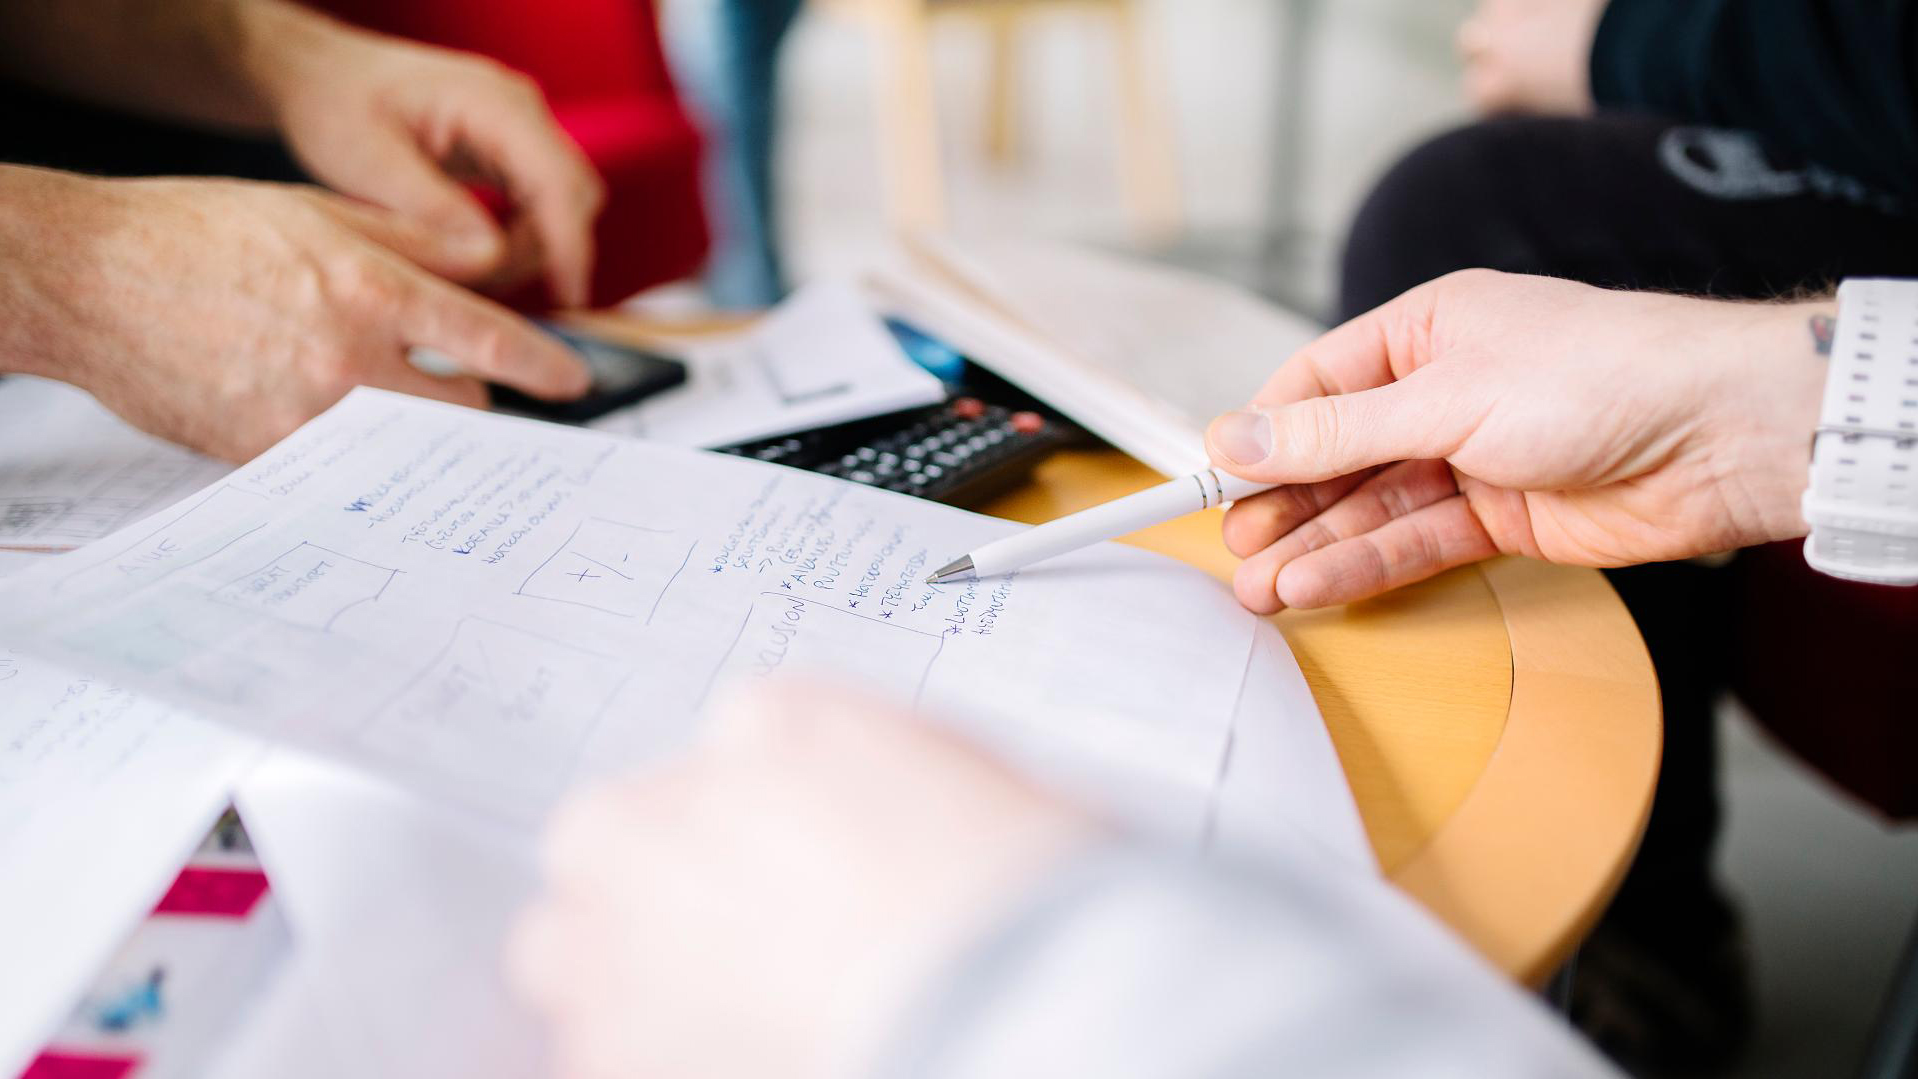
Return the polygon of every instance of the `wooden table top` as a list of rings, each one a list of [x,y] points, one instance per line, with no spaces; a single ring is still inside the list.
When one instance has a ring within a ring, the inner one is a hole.
[[[1320,707],[1382,867],[1391,879],[1517,979],[1538,985],[1569,956],[1608,902],[1635,851],[1651,806],[1661,747],[1660,705],[1653,669],[1629,614],[1598,572],[1510,558],[1458,570],[1374,600],[1321,611],[1289,611],[1276,616]],[[1162,477],[1116,450],[1074,450],[1047,460],[1029,484],[982,507],[998,516],[1034,524],[1157,483]],[[1171,556],[1227,580],[1236,562],[1220,541],[1218,510],[1143,530],[1124,541]]]

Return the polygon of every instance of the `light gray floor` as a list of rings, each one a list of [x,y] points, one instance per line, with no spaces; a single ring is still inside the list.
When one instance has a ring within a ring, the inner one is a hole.
[[[1755,952],[1760,996],[1760,1027],[1752,1053],[1735,1075],[1757,1079],[1842,1077],[1853,1074],[1888,978],[1918,914],[1918,828],[1889,829],[1780,750],[1735,708],[1727,707],[1723,719],[1729,821],[1720,863],[1748,918]]]

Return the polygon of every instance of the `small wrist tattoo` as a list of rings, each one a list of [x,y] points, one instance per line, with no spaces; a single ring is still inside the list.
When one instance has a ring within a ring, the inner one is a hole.
[[[1832,352],[1835,329],[1835,318],[1827,314],[1819,313],[1811,316],[1809,320],[1809,329],[1813,339],[1815,349],[1819,355],[1828,357]]]

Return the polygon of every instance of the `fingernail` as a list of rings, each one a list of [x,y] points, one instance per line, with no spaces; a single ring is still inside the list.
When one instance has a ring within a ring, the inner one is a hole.
[[[496,235],[488,231],[469,230],[454,233],[447,237],[445,244],[448,255],[457,260],[474,263],[487,262],[497,258],[500,250],[500,242]]]
[[[1253,464],[1261,462],[1270,455],[1273,442],[1271,423],[1265,413],[1240,411],[1223,415],[1214,425],[1214,442],[1219,451],[1235,464]]]

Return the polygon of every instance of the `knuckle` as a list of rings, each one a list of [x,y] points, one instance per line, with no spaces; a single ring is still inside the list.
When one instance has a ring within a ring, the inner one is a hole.
[[[1320,473],[1330,472],[1334,463],[1342,457],[1343,441],[1347,436],[1346,405],[1343,397],[1332,396],[1318,399],[1306,410],[1308,420],[1303,433],[1309,441],[1309,445],[1294,447],[1301,458],[1312,462]]]
[[[575,183],[574,200],[589,213],[595,213],[604,206],[607,196],[607,185],[597,172],[583,162]]]
[[[497,326],[478,327],[470,336],[466,360],[472,370],[483,375],[494,376],[500,375],[505,364],[506,343],[504,334]]]
[[[1453,289],[1475,290],[1487,287],[1506,276],[1498,271],[1483,267],[1455,270],[1438,279],[1441,284]]]
[[[350,248],[329,256],[322,271],[328,295],[332,302],[349,311],[380,310],[398,298],[398,291],[388,271],[362,251]]]
[[[1295,545],[1300,555],[1319,550],[1339,541],[1341,537],[1318,517],[1302,523],[1291,532],[1290,539]]]

